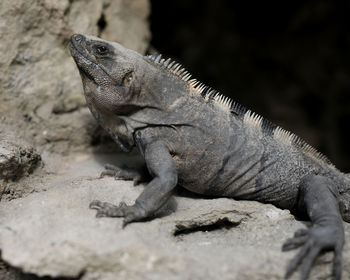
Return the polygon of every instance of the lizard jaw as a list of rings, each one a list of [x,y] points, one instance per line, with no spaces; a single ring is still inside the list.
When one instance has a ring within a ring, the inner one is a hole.
[[[116,82],[106,70],[103,65],[99,65],[94,56],[94,55],[90,54],[86,47],[87,41],[84,35],[79,34],[75,34],[71,36],[69,46],[70,52],[81,74],[98,85],[102,83],[107,81],[111,84],[116,84]]]

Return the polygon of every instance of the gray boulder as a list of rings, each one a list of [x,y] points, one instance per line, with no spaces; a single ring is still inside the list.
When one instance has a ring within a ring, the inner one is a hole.
[[[122,160],[122,156],[106,157],[77,155],[65,161],[69,162],[59,176],[46,183],[47,191],[30,194],[26,197],[6,202],[0,204],[0,246],[3,259],[9,264],[25,272],[40,276],[63,277],[76,277],[83,280],[108,279],[282,279],[288,262],[296,252],[281,253],[281,244],[298,229],[306,226],[296,220],[288,211],[251,201],[237,201],[225,198],[207,199],[187,194],[178,195],[163,209],[159,212],[154,220],[131,224],[122,230],[122,219],[114,218],[95,218],[95,211],[88,209],[89,203],[94,199],[118,203],[122,200],[131,204],[142,190],[142,186],[134,187],[130,181],[116,181],[112,178],[98,179],[98,172],[102,170],[102,164],[113,159]],[[332,254],[327,254],[319,258],[310,279],[327,279],[331,272]],[[348,244],[344,252],[344,280],[350,275],[346,265],[350,260],[350,252]],[[347,241],[349,239],[350,226],[346,224]],[[296,274],[293,279],[299,279]]]

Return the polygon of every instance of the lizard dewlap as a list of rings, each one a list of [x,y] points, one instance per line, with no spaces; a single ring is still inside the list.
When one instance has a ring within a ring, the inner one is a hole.
[[[70,50],[80,72],[87,104],[97,121],[126,152],[136,147],[144,158],[146,165],[143,171],[107,166],[105,173],[126,179],[133,179],[136,183],[148,177],[148,184],[133,205],[129,206],[122,202],[118,206],[105,202],[93,201],[89,207],[97,209],[97,216],[124,217],[124,224],[149,218],[168,201],[177,185],[196,193],[219,197],[228,197],[271,203],[278,207],[307,214],[313,224],[311,228],[297,231],[293,238],[288,239],[283,246],[283,250],[301,249],[289,265],[286,274],[287,279],[301,263],[301,279],[307,279],[314,262],[321,252],[327,250],[334,251],[333,274],[336,280],[341,278],[341,257],[344,240],[343,220],[350,222],[350,178],[335,168],[326,157],[295,135],[275,125],[194,79],[180,65],[159,56],[143,56],[116,43],[106,41],[95,37],[76,34],[71,37]]]

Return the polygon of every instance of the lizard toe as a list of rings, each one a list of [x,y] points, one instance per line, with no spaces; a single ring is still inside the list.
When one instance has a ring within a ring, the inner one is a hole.
[[[303,245],[304,245],[307,240],[307,236],[297,236],[299,237],[295,237],[287,239],[285,243],[282,246],[282,251],[284,252],[288,251],[293,250]]]
[[[337,246],[336,247],[334,252],[333,269],[332,273],[335,280],[339,280],[341,279],[342,271],[342,245],[340,244]]]
[[[126,210],[128,206],[123,202],[121,202],[119,206],[117,206],[107,202],[102,202],[98,200],[95,200],[90,203],[89,208],[97,210],[97,212],[96,217],[100,218],[101,217],[124,217],[125,215]]]
[[[299,237],[308,235],[309,231],[310,230],[303,228],[298,229],[294,234],[294,237]]]
[[[301,279],[304,280],[308,278],[312,267],[315,261],[320,254],[325,251],[334,251],[333,272],[334,279],[340,280],[341,274],[342,252],[344,242],[344,235],[341,227],[338,227],[334,225],[328,225],[326,226],[316,226],[307,230],[307,234],[299,235],[301,234],[295,234],[296,237],[287,240],[281,249],[284,251],[288,251],[301,246],[301,248],[297,254],[292,260],[289,265],[286,272],[285,279],[289,278],[300,265],[302,266],[301,271]]]
[[[98,206],[99,208],[102,202],[98,200],[94,200],[89,204],[89,208],[92,209],[98,209]]]

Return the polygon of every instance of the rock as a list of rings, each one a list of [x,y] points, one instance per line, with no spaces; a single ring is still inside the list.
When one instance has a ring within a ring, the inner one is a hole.
[[[33,147],[28,147],[22,146],[12,142],[4,141],[0,141],[0,179],[10,180],[15,180],[26,175],[30,174],[38,165],[41,160],[40,155],[35,151]]]
[[[87,149],[91,141],[91,122],[96,128],[96,124],[86,107],[79,74],[67,48],[70,35],[77,32],[100,36],[109,40],[120,42],[128,47],[143,53],[147,48],[150,37],[147,19],[149,12],[149,5],[148,0],[116,0],[90,1],[86,0],[78,1],[60,0],[2,0],[0,6],[0,116],[6,116],[9,124],[22,130],[25,138],[41,151],[46,150],[61,153],[67,153],[72,150],[82,150]]]
[[[286,239],[292,236],[295,230],[304,226],[285,210],[281,210],[273,206],[249,201],[237,201],[225,198],[207,199],[195,196],[178,195],[151,221],[130,224],[122,230],[122,219],[114,218],[95,218],[95,211],[88,209],[89,203],[95,199],[117,203],[123,200],[128,204],[132,203],[142,190],[143,186],[135,187],[129,181],[116,181],[112,178],[97,179],[104,163],[109,162],[114,158],[118,162],[124,158],[117,155],[106,157],[82,155],[63,160],[68,165],[64,168],[60,168],[60,177],[46,183],[47,191],[31,194],[25,197],[0,204],[0,246],[3,258],[8,264],[25,272],[40,276],[63,277],[76,277],[81,280],[138,279],[282,279],[288,261],[294,256],[295,252],[281,253],[281,245]],[[312,273],[312,280],[329,275],[332,258],[331,253],[320,257]],[[344,264],[348,263],[350,259],[350,249],[347,244],[344,253]],[[344,280],[349,276],[349,269],[344,265]],[[346,223],[346,234],[349,241],[350,226]],[[298,279],[298,274],[291,279]]]
[[[37,150],[24,138],[22,132],[15,127],[7,124],[7,118],[2,118],[0,125],[0,200],[9,200],[14,198],[23,196],[26,193],[30,193],[33,188],[29,186],[25,182],[31,174],[35,171],[40,170],[43,165],[41,156]]]

